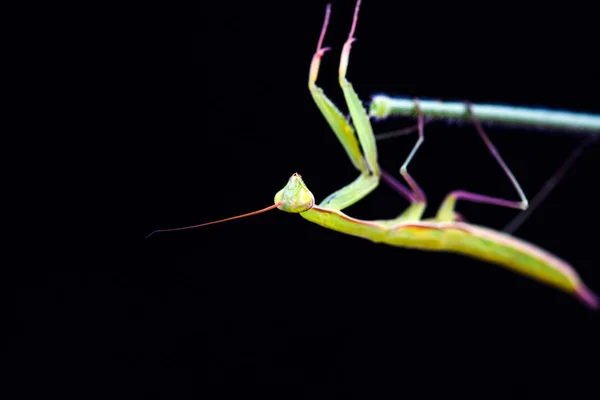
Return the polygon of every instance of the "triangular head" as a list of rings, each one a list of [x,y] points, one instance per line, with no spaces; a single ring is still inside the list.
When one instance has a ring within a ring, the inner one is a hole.
[[[304,183],[300,174],[294,173],[289,179],[285,187],[278,192],[274,197],[274,201],[278,209],[290,213],[300,213],[309,210],[314,206],[315,202],[314,196],[308,189]]]

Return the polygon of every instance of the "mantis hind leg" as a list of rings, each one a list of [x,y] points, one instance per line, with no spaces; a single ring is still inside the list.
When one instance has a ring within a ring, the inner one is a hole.
[[[512,201],[461,190],[453,191],[448,194],[438,211],[435,220],[440,221],[454,221],[462,217],[454,211],[455,207],[456,201],[460,199],[480,203],[489,204],[524,210],[528,209],[528,201],[515,177],[505,163],[499,153],[486,134],[481,125],[473,113],[469,102],[466,102],[467,108],[477,132],[480,136],[489,150],[510,180],[520,197],[521,201]]]

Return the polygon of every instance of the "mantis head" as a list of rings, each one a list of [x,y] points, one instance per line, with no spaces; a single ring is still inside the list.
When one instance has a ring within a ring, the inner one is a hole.
[[[315,202],[314,196],[308,189],[298,173],[294,173],[289,179],[285,187],[278,192],[277,193],[274,198],[275,204],[280,204],[276,207],[280,210],[291,213],[300,213],[308,210],[312,208]]]
[[[224,222],[236,219],[242,218],[261,213],[277,208],[280,210],[291,213],[300,213],[308,210],[313,207],[315,202],[314,197],[308,189],[299,174],[294,173],[290,178],[286,186],[275,195],[275,204],[265,208],[252,212],[202,224],[176,228],[155,230],[145,237],[147,238],[154,233],[176,231],[191,229]]]

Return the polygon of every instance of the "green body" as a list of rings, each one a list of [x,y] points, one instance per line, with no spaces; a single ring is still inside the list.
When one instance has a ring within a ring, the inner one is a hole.
[[[423,250],[452,252],[480,259],[506,267],[514,271],[549,284],[568,293],[574,294],[581,289],[582,283],[577,275],[568,264],[540,248],[508,235],[486,228],[460,222],[415,221],[411,222],[379,221],[366,221],[354,219],[339,211],[323,209],[316,206],[300,214],[305,219],[330,229],[389,245]]]
[[[408,164],[423,140],[421,123],[420,138],[399,171],[414,193],[409,196],[412,203],[404,213],[392,220],[367,221],[353,218],[340,211],[365,197],[378,186],[382,173],[378,165],[375,139],[368,115],[346,75],[360,1],[358,1],[350,34],[341,54],[339,73],[339,79],[352,121],[352,125],[316,84],[321,59],[326,50],[322,46],[330,12],[329,5],[317,49],[311,63],[308,86],[315,102],[343,146],[359,175],[353,182],[328,196],[318,205],[299,174],[293,174],[285,187],[275,195],[275,205],[282,211],[297,213],[309,221],[329,229],[388,245],[424,250],[453,252],[495,263],[573,295],[589,307],[598,308],[598,298],[584,285],[576,272],[566,262],[535,246],[506,234],[482,227],[457,221],[457,215],[454,210],[458,192],[451,192],[446,198],[433,220],[420,220],[426,205],[424,195],[407,171]],[[522,202],[507,206],[518,208],[527,208],[527,201],[522,195]],[[498,204],[495,199],[479,195],[486,199],[476,201]],[[512,180],[512,174],[507,169],[507,173]],[[515,185],[521,195],[520,188]]]

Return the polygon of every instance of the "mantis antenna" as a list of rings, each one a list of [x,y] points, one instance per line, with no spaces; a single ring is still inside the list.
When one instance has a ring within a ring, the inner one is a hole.
[[[281,201],[262,209],[247,213],[223,219],[195,225],[183,227],[167,229],[162,229],[156,230],[147,235],[146,239],[155,233],[177,231],[190,229],[197,228],[209,225],[216,224],[246,217],[251,216],[265,212],[276,208],[282,205],[284,203]]]

